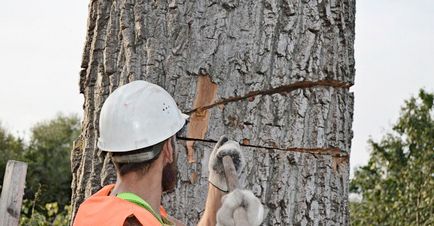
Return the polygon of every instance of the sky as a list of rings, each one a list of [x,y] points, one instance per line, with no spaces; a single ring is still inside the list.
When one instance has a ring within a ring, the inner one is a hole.
[[[1,125],[13,133],[23,137],[28,136],[30,127],[39,121],[52,119],[58,113],[82,115],[83,96],[78,93],[79,72],[85,37],[88,1],[82,0],[65,1],[53,0],[38,0],[11,1],[1,0],[0,13],[0,117]],[[400,108],[406,99],[417,94],[420,87],[434,93],[434,0],[358,0],[356,12],[356,40],[355,44],[356,74],[355,84],[351,89],[355,94],[352,151],[350,160],[351,168],[366,164],[369,157],[368,139],[379,140],[384,133],[390,131],[393,123],[397,120]]]

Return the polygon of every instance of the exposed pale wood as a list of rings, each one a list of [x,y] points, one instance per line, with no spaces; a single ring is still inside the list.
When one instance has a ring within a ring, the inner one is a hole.
[[[13,160],[8,160],[6,168],[3,183],[2,191],[0,201],[0,225],[9,226],[14,226],[18,225],[20,216],[26,178],[27,168],[27,163],[22,162]]]
[[[177,191],[164,197],[164,203],[171,213],[191,225],[195,224],[203,210],[207,179],[207,161],[212,145],[208,140],[217,140],[223,134],[241,143],[251,145],[245,148],[249,158],[246,169],[246,188],[251,189],[261,200],[269,212],[263,225],[348,225],[348,157],[350,153],[352,135],[353,95],[348,88],[354,83],[354,34],[355,0],[324,0],[314,1],[282,0],[192,1],[172,0],[168,1],[96,0],[90,2],[88,27],[80,77],[80,91],[85,95],[83,131],[72,152],[73,188],[72,201],[74,212],[82,201],[104,185],[115,181],[114,169],[106,154],[96,149],[98,118],[103,102],[111,92],[119,86],[133,80],[142,79],[161,85],[173,95],[182,111],[197,114],[193,110],[204,105],[209,107],[198,112],[207,115],[206,130],[200,130],[200,139],[191,144],[188,158],[185,141],[178,141],[181,151],[178,163],[180,179]],[[199,106],[194,104],[200,97],[200,83],[206,76],[215,87],[215,94]]]
[[[208,76],[200,76],[198,79],[196,91],[196,96],[194,102],[194,107],[198,110],[189,118],[189,122],[187,130],[187,137],[191,138],[200,139],[204,139],[206,133],[208,129],[209,119],[209,114],[207,110],[200,110],[201,106],[209,105],[214,102],[215,97],[217,90],[217,85],[212,82]],[[187,148],[189,155],[189,163],[192,163],[196,161],[194,157],[194,141],[187,141]]]

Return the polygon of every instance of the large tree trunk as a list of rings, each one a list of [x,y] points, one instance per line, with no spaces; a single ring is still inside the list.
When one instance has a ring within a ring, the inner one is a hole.
[[[158,0],[143,1],[125,0],[92,0],[89,6],[88,30],[80,77],[80,90],[85,96],[83,130],[72,153],[73,189],[72,205],[75,211],[83,200],[106,184],[115,182],[114,169],[107,155],[96,148],[99,112],[106,97],[120,85],[140,79],[155,83],[167,89],[174,97],[181,109],[191,115],[190,122],[184,137],[191,140],[180,140],[178,190],[164,197],[164,204],[170,213],[191,225],[195,225],[203,211],[207,184],[207,159],[214,143],[223,134],[244,144],[247,165],[243,176],[246,180],[246,188],[251,189],[261,200],[269,212],[263,225],[349,225],[348,200],[349,158],[352,134],[353,94],[348,90],[354,81],[354,38],[355,0],[216,0],[212,1]]]

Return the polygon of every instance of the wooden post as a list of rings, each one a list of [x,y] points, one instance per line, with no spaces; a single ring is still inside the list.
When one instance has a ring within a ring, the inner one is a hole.
[[[1,196],[0,201],[0,225],[5,226],[14,226],[18,225],[19,221],[24,190],[26,175],[27,167],[27,163],[22,162],[13,160],[9,160],[6,167]]]

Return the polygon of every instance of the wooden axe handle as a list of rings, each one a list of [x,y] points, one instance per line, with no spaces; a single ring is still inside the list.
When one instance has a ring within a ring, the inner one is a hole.
[[[224,156],[222,160],[225,174],[226,180],[228,186],[229,192],[233,191],[234,190],[240,186],[239,184],[239,180],[237,174],[236,169],[233,162],[232,158],[229,156]]]
[[[229,191],[230,192],[238,188],[240,188],[239,180],[232,158],[229,156],[224,156],[222,160],[226,179]],[[235,219],[236,226],[249,226],[249,222],[247,220],[247,215],[246,211],[242,208],[237,208],[234,212],[234,221]]]

